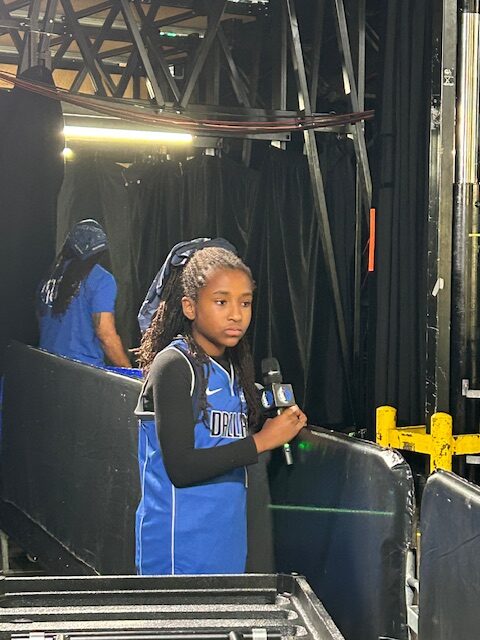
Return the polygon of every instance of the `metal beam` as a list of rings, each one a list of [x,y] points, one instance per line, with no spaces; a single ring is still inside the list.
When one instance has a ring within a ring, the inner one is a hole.
[[[149,47],[149,51],[155,59],[158,71],[156,75],[158,82],[162,84],[162,89],[165,95],[169,88],[171,92],[174,100],[178,102],[180,98],[180,90],[175,81],[171,73],[162,51],[162,41],[158,29],[153,26],[153,19],[157,12],[158,2],[152,2],[151,7],[152,11],[145,15],[142,9],[140,0],[134,0],[135,5],[141,22],[141,31],[142,35],[146,40]]]
[[[80,71],[83,67],[83,59],[76,53],[73,54],[69,54],[73,57],[61,57],[56,62],[52,58],[52,68],[73,71]],[[19,65],[19,57],[15,47],[9,47],[10,51],[4,51],[8,48],[2,46],[0,49],[0,64]],[[110,74],[115,74],[121,76],[124,70],[124,66],[114,62],[106,61],[104,65]]]
[[[260,72],[260,63],[264,40],[264,24],[263,20],[256,20],[255,25],[255,32],[253,58],[250,64],[251,70],[249,80],[249,98],[250,106],[255,104],[257,100],[258,85]],[[243,140],[242,161],[248,168],[250,166],[252,150],[252,140]]]
[[[140,77],[137,73],[137,75],[133,75],[132,80],[132,94],[134,98],[140,98],[141,91],[140,84]]]
[[[237,66],[234,60],[228,43],[221,24],[218,24],[217,37],[225,57],[230,74],[230,78],[233,89],[239,104],[250,109],[251,104],[245,84],[240,76]]]
[[[14,29],[9,28],[8,32],[16,48],[20,55],[22,55],[23,47],[23,41],[18,32]],[[11,18],[10,14],[10,10],[5,4],[4,0],[0,0],[0,19],[10,20]]]
[[[39,59],[39,22],[40,0],[33,0],[30,2],[28,15],[29,23],[29,28],[24,37],[23,44],[23,51],[21,57],[21,61],[19,66],[18,73],[21,74],[26,70],[30,68],[38,65]]]
[[[129,44],[114,49],[110,49],[102,52],[97,53],[97,57],[103,61],[107,60],[107,61],[111,58],[118,58],[122,56],[130,55],[134,48],[134,44]]]
[[[153,22],[153,26],[159,29],[159,28],[171,25],[176,25],[186,20],[196,17],[197,13],[193,10],[188,11],[178,14],[174,15],[168,18],[158,20]]]
[[[220,46],[217,38],[212,44],[207,60],[206,67],[208,71],[205,75],[205,100],[208,105],[218,105],[220,101]]]
[[[52,48],[58,46],[62,46],[68,38],[73,39],[73,34],[67,34],[65,26],[62,27],[61,32],[57,24],[54,24],[53,28],[53,32],[57,34],[58,33],[58,37],[52,37],[50,40],[50,47]]]
[[[434,18],[432,24],[432,37],[433,41],[429,170],[428,244],[427,261],[426,380],[426,403],[427,429],[433,413],[442,412],[450,413],[451,346],[452,243],[454,163],[455,140],[457,40],[457,0],[436,0],[434,4]]]
[[[132,80],[133,86],[133,95],[139,97],[140,95],[140,78],[138,70],[140,63],[139,53],[134,41],[133,46],[132,44],[133,50],[131,52],[126,65],[122,72],[121,76],[114,93],[114,98],[123,97],[130,80]],[[157,9],[151,4],[146,16],[147,20],[155,17]],[[153,67],[151,72],[154,74]]]
[[[3,35],[4,33],[8,33],[9,29],[12,29],[16,31],[29,31],[29,22],[28,18],[19,22],[19,20],[11,17],[9,18],[0,18],[0,35]]]
[[[363,249],[362,216],[363,208],[360,169],[357,162],[356,171],[355,223],[354,273],[354,297],[353,332],[353,358],[355,389],[356,406],[360,406],[361,402],[363,377],[362,372],[361,337],[362,319],[361,315],[362,295],[362,283],[363,271],[362,267]],[[358,0],[358,54],[357,58],[358,62],[357,74],[358,84],[358,106],[360,110],[364,111],[365,83],[365,34],[366,0]]]
[[[265,119],[269,122],[274,121],[282,122],[286,118],[290,119],[301,118],[303,114],[297,110],[274,110],[259,108],[246,108],[238,106],[228,106],[222,105],[221,112],[226,116],[236,120],[242,118],[247,122],[251,120],[256,122],[261,119]],[[185,113],[191,115],[192,118],[201,118],[206,117],[211,119],[218,115],[218,106],[203,104],[191,104]],[[127,108],[150,107],[150,112],[155,113],[155,108],[148,104],[145,100],[142,101],[126,98],[121,101]],[[318,133],[325,130],[330,133],[351,133],[351,125],[338,125],[314,130]],[[110,97],[98,97],[99,101],[103,103],[118,103],[118,100]],[[171,112],[177,106],[171,101],[165,105]],[[312,114],[317,117],[328,114]]]
[[[227,0],[210,0],[210,10],[208,16],[208,28],[204,38],[201,43],[197,52],[188,78],[186,82],[179,105],[183,110],[188,105],[192,92],[205,62],[211,46],[214,40],[224,11],[227,4]]]
[[[187,33],[202,33],[204,29],[196,29],[185,27],[178,27],[177,24],[171,29],[181,30],[182,36],[180,32],[176,38],[169,35],[160,35],[160,29],[166,24],[172,24],[169,19],[154,21],[151,26],[157,31],[162,45],[167,46],[184,49],[188,49],[191,41]],[[121,42],[131,42],[131,36],[124,21],[115,21],[110,30],[106,39]],[[99,18],[95,19],[78,19],[87,38],[94,39],[98,38],[103,26],[103,20]],[[0,25],[0,35],[11,28],[21,31],[28,27],[28,14],[24,15],[19,15],[20,11],[8,16],[8,22],[3,29]],[[53,23],[49,29],[50,32],[63,36],[66,32],[66,28],[63,16],[56,15]],[[61,38],[56,38],[51,41],[52,46],[55,46],[61,42]],[[75,17],[79,18],[77,12]],[[115,2],[113,6],[119,4]]]
[[[119,80],[115,91],[113,95],[116,98],[123,97],[129,82],[131,78],[135,77],[135,71],[139,64],[139,60],[138,51],[134,50],[131,54],[121,76],[120,80]]]
[[[47,0],[47,3],[43,19],[43,32],[40,36],[39,47],[39,58],[50,70],[52,67],[52,59],[50,49],[50,29],[53,25],[57,7],[58,0]]]
[[[186,37],[176,38],[158,34],[158,42],[163,46],[168,46],[176,50],[182,51],[191,49],[191,39]],[[107,35],[106,40],[117,42],[132,43],[132,38],[127,29],[123,30],[112,27]],[[55,46],[63,41],[65,26],[55,22],[52,31],[60,36],[51,40],[51,46]],[[97,39],[102,31],[102,27],[94,27],[81,24],[82,28],[88,39]],[[23,23],[25,21],[18,19],[18,24]]]
[[[273,13],[272,18],[272,28],[277,37],[271,39],[273,64],[272,67],[272,109],[286,109],[287,91],[287,55],[288,49],[287,26],[287,10],[283,1],[276,3],[272,8]]]
[[[360,111],[363,111],[365,107],[365,81],[366,77],[365,73],[366,45],[366,0],[358,0],[358,67],[357,76],[358,98],[358,106]]]
[[[115,85],[103,68],[100,61],[95,58],[90,41],[85,34],[80,24],[77,19],[70,0],[60,0],[64,10],[67,22],[78,45],[82,56],[88,69],[88,72],[92,80],[96,93],[100,95],[106,95],[104,83],[108,86],[112,93],[115,89]]]
[[[317,217],[324,258],[326,263],[335,312],[346,385],[346,390],[354,421],[356,417],[352,396],[351,382],[352,378],[351,360],[347,337],[345,322],[330,226],[318,150],[314,131],[307,129],[304,133],[305,147],[310,171],[310,175],[315,211]],[[289,20],[292,60],[297,83],[299,108],[307,117],[312,114],[303,54],[294,0],[285,0]]]
[[[115,3],[114,0],[108,0],[95,5],[91,6],[81,10],[77,11],[76,14],[77,19],[80,19],[94,15],[102,11],[109,10],[113,7]]]
[[[121,10],[128,29],[134,42],[140,59],[153,92],[153,98],[157,104],[162,108],[165,103],[165,97],[159,85],[141,35],[137,22],[136,22],[131,3],[127,0],[120,0]]]
[[[317,99],[320,62],[320,57],[323,38],[324,17],[325,9],[325,4],[324,0],[317,0],[317,7],[316,5],[314,38],[311,63],[310,84],[310,93],[312,110],[315,110]]]
[[[18,21],[15,16],[12,15],[14,11],[25,7],[30,4],[30,0],[20,0],[20,1],[8,3],[8,6],[4,4],[5,7],[7,7],[7,15],[9,12],[10,19],[6,19],[2,20],[2,27],[4,23],[7,28],[0,28],[0,36],[8,32],[10,28],[17,30],[22,30],[22,24],[18,25]],[[24,23],[29,18],[26,18],[20,22]],[[8,24],[12,19],[13,23]],[[0,11],[0,17],[2,17],[2,13]]]
[[[99,34],[92,46],[92,55],[97,56],[98,53],[108,33],[112,24],[119,12],[119,7],[113,6],[110,10],[105,19],[105,21]],[[78,72],[70,88],[71,92],[75,93],[79,91],[88,72],[88,68],[85,64],[83,68],[80,72]]]
[[[52,69],[59,68],[60,62],[73,41],[73,34],[67,34],[64,38],[59,47],[55,53],[52,60]]]
[[[344,4],[343,0],[335,0],[337,34],[340,51],[343,59],[344,74],[348,80],[349,87],[346,90],[349,94],[353,111],[360,111],[359,107],[358,96],[351,52]],[[371,205],[372,195],[372,185],[368,158],[365,140],[363,123],[359,122],[354,125],[354,145],[357,162],[360,167],[360,173],[363,192],[363,197],[366,211],[368,211]]]
[[[11,13],[18,10],[23,8],[29,5],[30,1],[31,0],[17,0],[8,4],[8,9]]]

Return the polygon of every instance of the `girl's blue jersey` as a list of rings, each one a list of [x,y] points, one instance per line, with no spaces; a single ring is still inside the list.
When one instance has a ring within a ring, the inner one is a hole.
[[[136,516],[136,563],[139,574],[219,574],[244,572],[247,550],[246,515],[247,467],[236,468],[211,480],[183,488],[177,488],[171,483],[164,465],[153,414],[142,413],[141,407],[137,412],[140,418],[139,445],[139,458],[142,495]],[[233,366],[229,372],[211,358],[209,364],[203,366],[207,381],[208,422],[200,415],[194,427],[194,445],[196,449],[222,446],[247,436],[247,407],[243,393],[235,378]],[[195,371],[184,340],[176,339],[166,349],[177,349],[187,360],[192,370],[192,382],[191,391],[194,415],[197,410],[194,394],[195,386]]]

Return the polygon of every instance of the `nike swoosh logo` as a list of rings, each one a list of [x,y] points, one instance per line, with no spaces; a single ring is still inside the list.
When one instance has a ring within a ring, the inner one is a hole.
[[[207,387],[206,391],[206,395],[209,396],[210,396],[219,392],[223,389],[220,388],[211,390]]]

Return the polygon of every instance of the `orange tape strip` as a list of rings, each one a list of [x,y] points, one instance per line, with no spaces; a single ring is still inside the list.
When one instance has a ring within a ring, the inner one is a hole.
[[[369,273],[375,271],[375,256],[376,224],[376,209],[371,207],[370,212],[370,228],[369,245],[368,268]]]

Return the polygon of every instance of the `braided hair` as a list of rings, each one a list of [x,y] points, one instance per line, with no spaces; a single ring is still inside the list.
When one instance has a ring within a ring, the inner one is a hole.
[[[251,271],[237,255],[220,247],[206,247],[195,252],[184,267],[178,267],[172,270],[162,292],[159,306],[150,326],[144,334],[138,353],[139,363],[146,375],[156,355],[179,335],[183,335],[193,359],[199,365],[198,369],[202,372],[200,382],[200,413],[205,421],[208,403],[206,393],[207,379],[203,372],[203,365],[210,362],[209,357],[195,341],[192,334],[191,323],[183,314],[182,299],[185,296],[197,301],[199,290],[206,285],[210,276],[218,270],[239,270],[246,274],[254,285]],[[245,396],[249,412],[249,424],[251,428],[256,427],[260,417],[258,396],[255,386],[253,358],[245,335],[234,348],[226,348],[226,356],[230,359]]]
[[[81,284],[89,274],[92,269],[99,261],[104,253],[97,253],[83,260],[76,256],[69,246],[64,246],[58,258],[43,281],[45,283],[60,274],[57,278],[58,282],[54,298],[51,305],[51,312],[53,316],[59,316],[64,315],[74,297],[78,294]],[[38,306],[39,315],[44,315],[48,309],[45,305]]]

